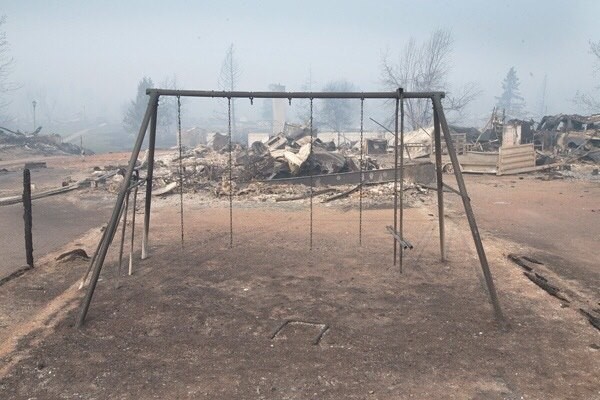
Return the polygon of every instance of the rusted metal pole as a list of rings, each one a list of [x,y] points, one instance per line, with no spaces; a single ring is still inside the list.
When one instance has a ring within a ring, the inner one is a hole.
[[[434,104],[444,136],[448,152],[453,166],[454,172],[461,196],[467,218],[472,234],[474,242],[483,272],[491,303],[494,309],[495,315],[497,320],[501,325],[505,325],[505,320],[499,302],[491,273],[478,229],[461,170],[448,125],[442,109],[441,99],[438,95],[433,97]]]
[[[92,257],[87,270],[80,284],[79,289],[83,288],[88,277],[94,265],[100,248],[101,248],[102,244],[106,237],[107,230],[105,229],[100,241],[99,241],[96,249]],[[137,196],[137,192],[138,188],[143,182],[138,180],[139,174],[137,170],[134,170],[135,175],[134,180],[135,183],[129,187],[129,192],[135,187],[135,196]],[[122,207],[119,215],[118,220],[120,220],[123,212],[123,207]],[[110,239],[109,246],[114,238],[114,234]]]
[[[31,183],[30,170],[26,168],[23,171],[23,190],[22,199],[24,210],[23,219],[24,217],[24,227],[26,259],[27,265],[34,267],[33,250],[32,227],[32,212],[31,189]]]
[[[119,281],[121,273],[122,264],[126,230],[128,210],[129,204],[130,193],[130,189],[128,189],[127,194],[125,198],[124,210],[122,220],[121,240],[120,243],[118,264],[116,270],[115,289],[119,289]]]
[[[92,277],[82,304],[78,318],[77,327],[81,327],[84,322],[95,290],[108,249],[110,242],[108,239],[112,238],[117,228],[119,217],[130,182],[132,177],[135,166],[151,116],[155,119],[158,102],[158,94],[152,94],[134,146],[132,152],[127,170],[122,184],[107,228],[106,235],[99,252],[93,272]]]
[[[85,285],[85,283],[94,265],[97,258],[97,256],[102,245],[106,237],[106,232],[107,232],[106,228],[105,228],[100,240],[92,257],[89,264],[85,274],[84,275],[80,284],[79,289],[82,289]],[[119,218],[120,220],[120,215]]]
[[[131,242],[130,240],[129,264],[128,269],[128,275],[133,275],[133,259],[134,247],[135,229],[136,209],[137,199],[137,195],[139,186],[136,186],[134,190],[133,202],[132,217]]]
[[[155,98],[155,103],[152,108],[149,137],[148,150],[148,157],[146,191],[145,201],[144,224],[143,230],[141,260],[148,258],[148,244],[152,195],[155,148],[156,136],[157,117],[158,99],[158,95]]]
[[[434,132],[435,163],[436,170],[437,192],[438,212],[440,243],[441,260],[446,262],[445,233],[444,206],[444,197],[443,193],[444,187],[443,180],[441,140],[441,136],[439,118],[437,114],[437,110],[433,101]]]

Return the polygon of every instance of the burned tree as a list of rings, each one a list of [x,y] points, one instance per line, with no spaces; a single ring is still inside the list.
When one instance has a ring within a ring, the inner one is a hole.
[[[176,134],[177,112],[177,99],[173,97],[160,98],[157,119],[157,126],[159,130],[157,133],[157,140],[163,145],[171,145],[177,143],[178,145],[178,138]],[[174,76],[170,78],[166,77],[160,84],[160,86],[165,88],[177,90],[177,84],[176,77]]]
[[[154,87],[154,81],[149,77],[143,77],[138,84],[136,98],[131,101],[126,111],[122,122],[124,128],[127,132],[132,133],[139,130],[139,123],[145,112],[147,105],[147,99],[146,90]],[[177,113],[177,103],[176,98],[162,98],[159,105],[157,119],[158,133],[157,138],[162,145],[171,145],[175,143],[171,135],[175,132],[175,128]],[[177,89],[176,77],[167,78],[160,83],[160,86],[169,89]]]
[[[346,99],[324,99],[321,106],[319,119],[321,124],[334,131],[338,134],[338,144],[339,146],[341,132],[351,128],[356,114],[356,108],[357,104]],[[353,84],[346,80],[339,80],[327,83],[323,89],[323,92],[352,92],[355,88]]]
[[[9,77],[12,71],[14,60],[9,54],[9,44],[6,33],[2,28],[6,21],[6,16],[0,16],[0,122],[9,118],[5,113],[5,111],[10,102],[6,97],[7,93],[16,89],[17,89],[17,85],[10,81]]]
[[[234,55],[234,45],[230,44],[222,64],[218,81],[218,86],[220,90],[227,91],[234,91],[238,88],[238,83],[241,72],[239,65]],[[231,99],[231,125],[232,135],[236,135],[235,101],[235,99]]]
[[[519,88],[520,84],[515,68],[511,67],[508,72],[502,83],[502,94],[496,98],[498,108],[505,110],[506,115],[513,118],[522,118],[524,115],[525,102],[523,97],[521,96]]]
[[[596,93],[577,91],[574,101],[578,106],[583,107],[587,111],[591,113],[597,113],[600,108],[600,99],[597,92],[600,91],[600,84],[595,89]],[[590,52],[595,58],[595,72],[600,75],[600,39],[596,42],[590,41]]]
[[[476,84],[470,83],[453,93],[447,80],[451,67],[450,58],[452,54],[453,38],[450,30],[437,29],[426,41],[419,45],[414,38],[410,38],[401,53],[397,63],[392,62],[387,53],[382,57],[381,66],[381,82],[386,89],[394,90],[400,87],[413,91],[446,91],[447,95],[444,101],[444,106],[448,113],[453,112],[460,114],[481,93]],[[412,99],[404,104],[408,123],[413,129],[430,126],[433,121],[431,106],[428,101],[420,99]]]
[[[151,88],[154,86],[152,79],[148,77],[143,77],[138,84],[136,98],[130,101],[130,103],[126,111],[122,122],[125,130],[129,133],[133,134],[138,131],[148,103],[146,92],[146,89]]]

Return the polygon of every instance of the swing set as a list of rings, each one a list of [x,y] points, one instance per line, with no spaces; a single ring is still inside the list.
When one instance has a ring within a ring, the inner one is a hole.
[[[233,247],[232,132],[232,99],[243,98],[249,99],[252,104],[255,98],[273,99],[277,98],[288,99],[289,103],[294,99],[307,99],[310,103],[310,117],[309,121],[310,143],[308,162],[312,162],[314,136],[313,121],[313,103],[315,99],[360,99],[360,150],[359,219],[358,245],[362,245],[362,233],[363,189],[365,176],[363,143],[364,137],[364,101],[368,99],[380,99],[395,101],[394,132],[394,173],[393,224],[387,227],[393,239],[393,264],[402,272],[404,250],[413,247],[403,236],[403,198],[397,194],[403,192],[404,163],[404,102],[408,99],[422,99],[431,100],[433,109],[435,164],[441,260],[446,261],[445,225],[444,220],[444,188],[461,197],[484,277],[487,290],[496,319],[501,325],[505,324],[504,318],[465,184],[452,138],[442,105],[443,92],[406,92],[401,88],[393,92],[261,92],[148,89],[149,101],[111,217],[81,283],[80,289],[89,281],[86,293],[82,301],[77,323],[78,328],[84,324],[108,250],[122,217],[123,221],[116,284],[120,274],[130,194],[133,190],[133,220],[129,259],[129,274],[132,275],[136,200],[139,186],[146,185],[141,260],[149,257],[149,237],[158,105],[160,96],[173,96],[177,98],[177,118],[179,157],[179,179],[181,244],[184,245],[183,180],[181,129],[181,97],[214,98],[227,99],[228,111],[228,165],[227,169],[229,210],[229,246]],[[442,163],[442,135],[451,161],[458,189],[443,182]],[[140,180],[136,164],[149,127],[147,170],[146,178]],[[313,168],[309,168],[309,208],[310,212],[309,235],[309,249],[313,248],[313,205],[314,191]]]

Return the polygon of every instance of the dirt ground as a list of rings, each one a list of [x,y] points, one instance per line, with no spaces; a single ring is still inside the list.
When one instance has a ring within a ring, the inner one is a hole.
[[[508,239],[526,248],[528,252],[546,263],[554,272],[568,280],[577,282],[593,292],[595,297],[600,299],[600,256],[598,246],[600,242],[600,180],[593,181],[579,180],[546,180],[547,174],[510,176],[465,175],[479,225],[486,231],[495,236]],[[457,196],[447,195],[450,209],[457,210],[462,206]]]
[[[415,247],[405,253],[403,274],[392,264],[392,241],[384,227],[392,222],[391,209],[374,209],[363,212],[363,246],[358,246],[358,212],[354,208],[318,205],[315,209],[313,250],[309,249],[308,203],[304,201],[282,203],[234,204],[234,246],[229,248],[229,210],[221,206],[208,208],[190,197],[186,200],[185,248],[181,249],[178,208],[172,200],[155,200],[149,260],[136,261],[133,277],[122,276],[120,289],[114,289],[116,246],[112,248],[83,330],[73,328],[82,292],[77,290],[77,280],[88,265],[84,260],[57,264],[49,254],[43,266],[0,287],[0,398],[29,399],[183,399],[187,398],[268,399],[410,398],[489,399],[600,399],[600,334],[577,310],[575,304],[599,307],[593,281],[598,279],[593,257],[576,247],[579,257],[590,265],[591,280],[565,277],[563,260],[571,260],[540,238],[540,248],[527,245],[527,235],[510,233],[519,220],[519,208],[484,213],[480,199],[494,194],[494,182],[470,180],[471,195],[480,221],[484,243],[509,327],[502,330],[494,319],[464,216],[449,193],[447,213],[448,263],[440,262],[435,201],[425,201],[422,207],[405,209],[405,234]],[[513,252],[535,256],[558,253],[538,267],[553,281],[566,286],[569,297],[577,297],[577,304],[558,300],[534,285],[506,255]],[[562,223],[554,200],[547,208],[557,219],[550,226],[558,236],[577,235],[593,242],[599,233],[587,213],[582,213],[584,232],[574,222]],[[538,182],[559,185],[571,207],[588,207],[599,189],[594,186],[589,199],[575,196],[580,184],[570,181]],[[61,250],[82,246],[91,252],[101,233],[96,229]],[[521,192],[538,184],[533,177],[528,184],[501,180],[500,185],[516,186],[510,198],[517,202]],[[277,331],[287,319],[293,321]]]
[[[34,200],[32,209],[34,260],[51,252],[79,237],[91,229],[99,226],[107,221],[114,205],[114,195],[105,191],[85,189],[52,197]],[[26,162],[43,161],[47,162],[47,168],[31,169],[31,181],[33,185],[33,193],[61,187],[63,181],[69,178],[74,181],[89,177],[94,166],[109,163],[116,165],[126,164],[128,153],[114,153],[88,156],[84,159],[74,156],[42,157],[23,159],[0,160],[0,169],[5,169],[9,172],[0,173],[0,197],[7,197],[22,194],[23,180],[22,168]],[[23,212],[22,203],[0,207],[0,279],[26,265],[25,248],[23,230]]]

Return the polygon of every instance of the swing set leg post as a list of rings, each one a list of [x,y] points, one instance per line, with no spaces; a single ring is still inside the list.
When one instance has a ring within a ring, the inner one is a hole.
[[[438,210],[439,229],[440,243],[441,261],[446,262],[445,231],[444,209],[443,180],[442,161],[441,138],[440,125],[439,118],[437,114],[437,109],[434,104],[433,108],[434,126],[435,165],[436,171],[437,194]]]
[[[439,119],[450,158],[452,162],[455,177],[460,191],[463,204],[481,266],[491,303],[493,307],[496,319],[503,328],[506,327],[506,321],[502,312],[493,280],[476,222],[463,177],[448,125],[442,110],[441,99],[440,95],[434,95],[433,100],[437,115]]]
[[[149,103],[137,137],[136,142],[133,148],[128,167],[123,180],[106,232],[106,236],[100,248],[89,285],[81,307],[77,322],[77,327],[80,328],[83,326],[99,277],[108,249],[110,242],[116,231],[120,214],[128,188],[143,141],[150,120],[152,117],[154,129],[156,126],[156,120],[158,101],[158,94],[153,92],[150,96]]]
[[[83,288],[95,263],[98,254],[101,247],[103,243],[106,239],[108,229],[106,228],[103,233],[103,234],[91,259],[85,274],[80,284],[79,289]],[[120,220],[123,212],[123,208],[121,207],[119,216],[117,220]],[[109,240],[109,246],[114,238],[114,234]]]
[[[144,224],[142,236],[142,246],[141,259],[143,260],[149,257],[148,244],[150,220],[153,179],[156,135],[157,117],[158,96],[156,96],[155,103],[152,110],[152,118],[150,122],[150,126],[148,150],[148,157],[146,190],[145,201]]]
[[[84,275],[82,279],[80,284],[79,289],[83,288],[88,277],[91,271],[97,257],[100,248],[106,236],[106,229],[105,229],[93,255],[91,259],[85,274]]]
[[[128,190],[125,199],[124,209],[122,221],[121,239],[120,243],[118,263],[116,270],[115,289],[119,289],[119,281],[121,273],[124,247],[127,221],[129,202],[130,194],[130,190]]]
[[[133,202],[132,217],[131,242],[130,240],[129,264],[128,267],[128,275],[132,276],[133,272],[133,260],[134,246],[135,230],[136,208],[137,200],[138,186],[136,186],[134,190]]]

